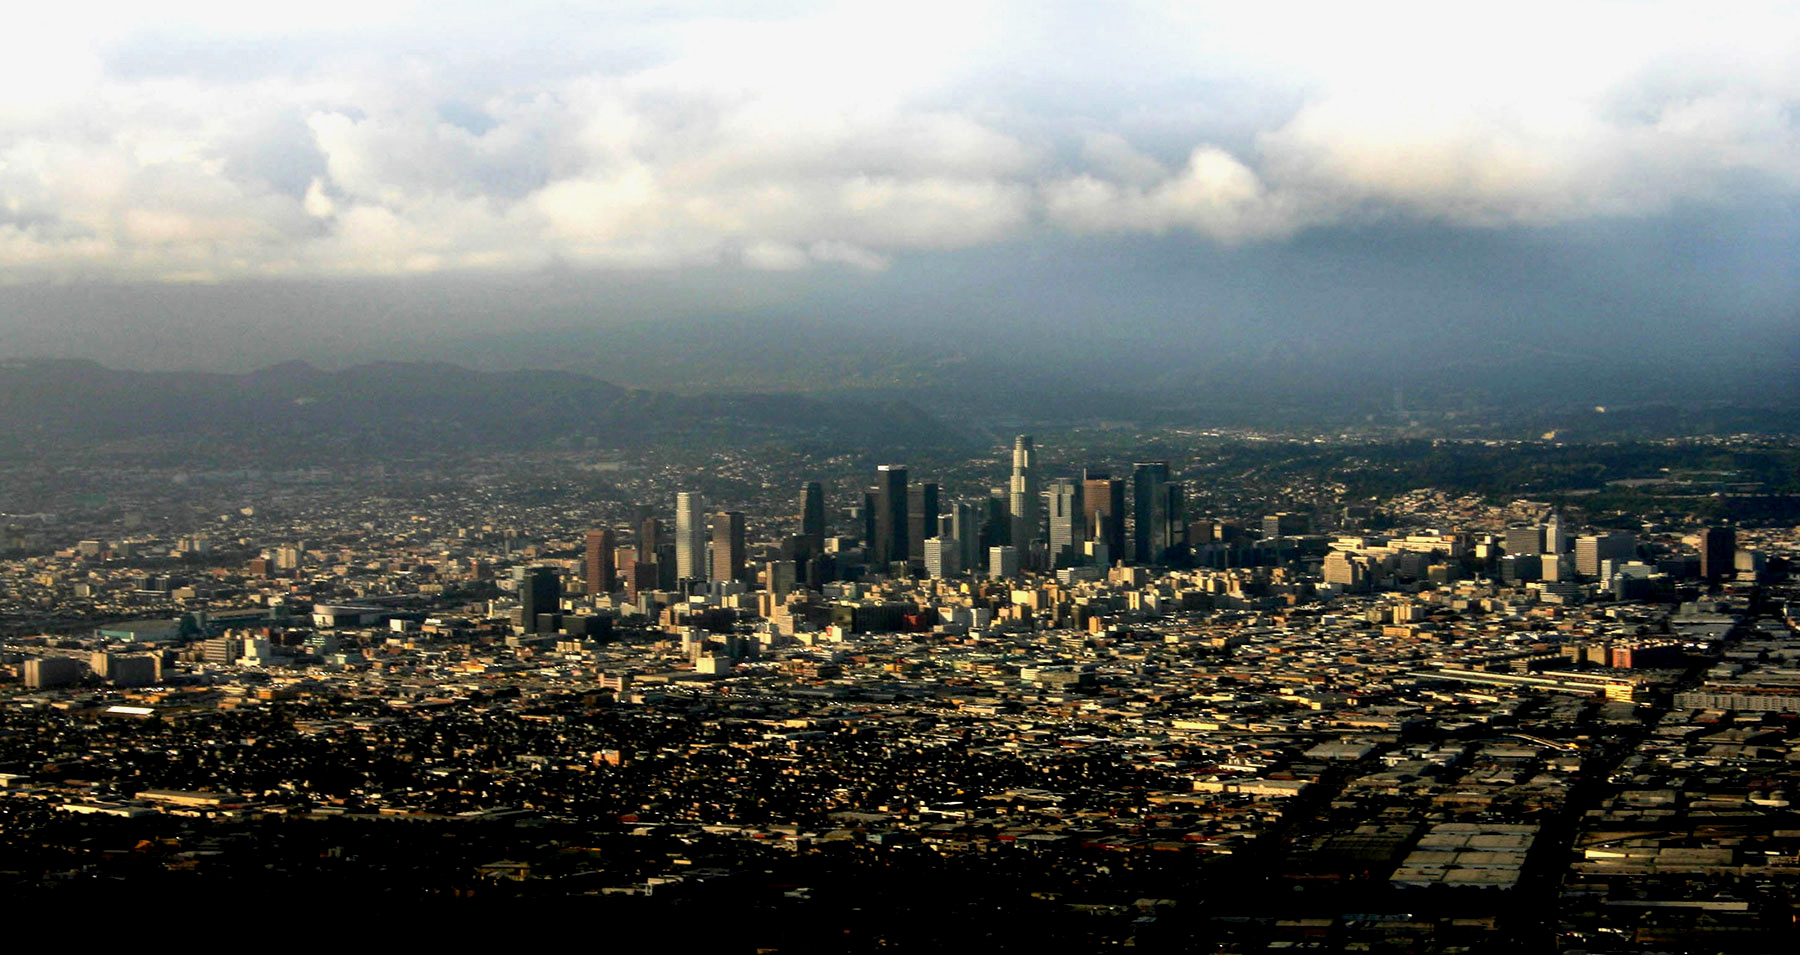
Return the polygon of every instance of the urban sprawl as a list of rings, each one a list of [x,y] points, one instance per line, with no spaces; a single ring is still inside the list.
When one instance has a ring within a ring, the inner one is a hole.
[[[0,880],[15,897],[108,890],[175,899],[193,886],[358,888],[410,898],[587,898],[600,912],[714,912],[767,949],[872,947],[984,935],[989,944],[1423,951],[1478,950],[1499,940],[1573,950],[1774,951],[1794,941],[1800,869],[1800,647],[1791,574],[1800,528],[1592,511],[1578,495],[1495,496],[1429,488],[1354,500],[1327,482],[1232,492],[1178,458],[1050,469],[1030,436],[1004,450],[926,470],[818,455],[803,474],[726,451],[688,469],[570,453],[557,463],[610,496],[522,490],[500,469],[398,494],[395,473],[146,472],[118,477],[91,526],[62,513],[5,514],[0,589]],[[155,509],[175,487],[188,510]]]

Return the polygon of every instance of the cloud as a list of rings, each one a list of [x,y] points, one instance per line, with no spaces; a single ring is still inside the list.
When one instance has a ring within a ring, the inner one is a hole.
[[[858,5],[794,4],[748,19],[723,6],[620,6],[603,17],[550,5],[501,18],[479,5],[354,4],[295,29],[289,16],[213,3],[179,4],[155,18],[130,6],[39,14],[0,76],[0,281],[229,278],[552,267],[655,268],[728,263],[758,269],[886,268],[895,256],[1032,240],[1048,232],[1186,234],[1217,242],[1269,242],[1331,224],[1401,217],[1482,230],[1661,214],[1682,203],[1732,204],[1753,191],[1800,192],[1800,15],[1788,4],[1749,4],[1698,14],[1685,4],[1527,3],[1506,13],[1436,4],[1125,5],[1103,17],[972,1],[899,15]]]
[[[1194,150],[1183,170],[1149,186],[1121,185],[1089,175],[1053,182],[1044,189],[1044,206],[1051,221],[1076,232],[1146,232],[1160,234],[1181,228],[1225,242],[1282,235],[1294,227],[1278,198],[1270,196],[1256,173],[1225,151],[1210,146]]]

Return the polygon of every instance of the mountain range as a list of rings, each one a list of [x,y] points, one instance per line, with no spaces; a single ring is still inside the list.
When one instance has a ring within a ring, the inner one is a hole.
[[[303,362],[285,362],[242,374],[130,371],[85,360],[49,359],[0,361],[0,453],[34,453],[155,442],[212,442],[248,450],[272,448],[344,453],[484,451],[562,447],[629,447],[687,437],[730,437],[741,443],[759,440],[807,441],[875,448],[944,447],[967,441],[966,436],[905,400],[822,399],[790,394],[678,394],[622,387],[598,378],[566,371],[483,372],[445,363],[374,362],[328,372]]]

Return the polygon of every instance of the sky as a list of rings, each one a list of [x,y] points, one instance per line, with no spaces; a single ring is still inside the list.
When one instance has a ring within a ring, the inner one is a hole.
[[[1077,351],[1184,336],[1257,348],[1308,342],[1361,355],[1414,345],[1436,363],[1500,337],[1562,352],[1633,339],[1670,354],[1792,347],[1800,332],[1800,11],[1795,3],[982,3],[423,3],[325,0],[309,3],[36,4],[21,16],[0,66],[0,305],[1,355],[81,355],[157,367],[434,355],[512,330],[666,325],[684,335],[724,334],[798,316],[829,330],[930,329],[928,340],[1061,336]],[[554,361],[503,348],[490,364]]]

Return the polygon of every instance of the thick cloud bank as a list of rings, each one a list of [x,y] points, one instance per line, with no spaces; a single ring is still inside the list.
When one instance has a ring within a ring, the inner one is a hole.
[[[756,269],[882,269],[906,254],[1028,240],[1042,234],[1186,233],[1224,243],[1277,242],[1326,224],[1397,219],[1484,230],[1658,214],[1685,203],[1727,207],[1800,190],[1800,12],[1791,4],[1514,3],[1510,4],[1142,4],[1051,18],[1040,4],[789,5],[750,20],[735,5],[457,6],[331,1],[270,10],[220,3],[159,5],[154,19],[135,6],[74,4],[29,14],[0,63],[0,281],[193,280],[457,271],[734,265]]]

